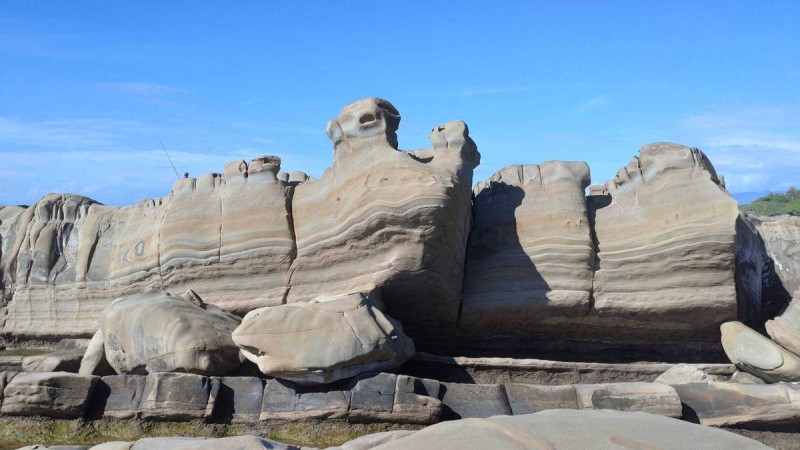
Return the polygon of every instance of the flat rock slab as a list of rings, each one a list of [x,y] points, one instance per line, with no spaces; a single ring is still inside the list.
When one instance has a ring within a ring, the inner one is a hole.
[[[44,354],[23,357],[21,365],[23,370],[30,373],[41,372],[78,372],[83,357],[86,349],[70,349],[68,350],[62,350]]]
[[[147,419],[181,421],[185,420],[202,419],[210,417],[213,411],[213,402],[219,389],[219,379],[192,374],[174,373],[154,373],[147,375],[139,410],[142,418]]]
[[[218,438],[167,437],[149,438],[141,439],[135,442],[130,450],[161,450],[165,449],[176,450],[258,450],[262,449],[279,450],[299,450],[300,447],[258,437],[254,436],[234,436],[236,437]]]
[[[748,384],[721,382],[700,382],[674,386],[684,404],[692,410],[701,424],[711,426],[751,427],[760,429],[780,426],[789,423],[797,423],[800,419],[800,386],[786,383],[768,384]]]
[[[481,418],[499,415],[511,415],[512,411],[503,384],[476,384],[442,383],[441,399],[444,406],[443,419],[474,418]]]
[[[508,383],[504,386],[514,415],[528,414],[550,409],[579,409],[576,391],[573,385],[550,386],[512,383]]]
[[[138,375],[113,375],[102,377],[98,384],[92,399],[89,416],[93,418],[100,417],[106,417],[118,419],[128,419],[138,416],[140,404],[143,396],[147,377]]]
[[[673,449],[718,449],[722,448],[749,449],[768,449],[768,447],[756,441],[725,431],[693,424],[670,418],[639,412],[627,412],[603,410],[549,410],[531,414],[516,416],[501,416],[484,419],[468,419],[445,422],[431,426],[412,434],[375,447],[374,450],[438,449],[443,450],[482,449],[610,449],[617,450],[621,448],[642,449],[668,448]]]
[[[579,409],[607,409],[621,411],[637,411],[677,418],[682,417],[682,410],[681,401],[674,388],[668,385],[653,383],[607,383],[605,384],[578,384],[574,386],[576,392]]]
[[[741,371],[749,373],[769,382],[792,381],[800,381],[800,356],[794,354],[740,322],[734,321],[725,323],[720,327],[722,335],[721,340],[725,353],[729,358]]]
[[[221,377],[219,393],[216,399],[214,413],[215,419],[225,422],[255,422],[259,420],[263,401],[264,389],[264,381],[257,377]]]
[[[338,390],[302,392],[296,391],[299,387],[293,383],[271,379],[266,381],[260,418],[261,420],[278,419],[303,419],[342,418],[347,416],[350,400],[350,392]]]
[[[51,373],[19,373],[5,385],[0,413],[9,415],[30,416],[36,415],[66,419],[75,419],[83,417],[87,409],[90,397],[99,379],[98,377],[59,372]]]

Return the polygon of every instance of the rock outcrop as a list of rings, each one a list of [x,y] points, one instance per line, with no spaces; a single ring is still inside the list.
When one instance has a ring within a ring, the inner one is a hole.
[[[783,347],[796,355],[800,355],[800,296],[791,302],[782,314],[767,322],[765,326],[767,332],[772,339],[774,341]]]
[[[265,375],[305,384],[327,383],[352,377],[364,372],[386,370],[399,366],[414,354],[414,344],[404,333],[399,323],[382,312],[383,306],[377,291],[330,297],[320,297],[308,302],[301,302],[255,310],[247,315],[232,336],[246,358],[255,363]]]
[[[763,241],[766,251],[770,259],[770,267],[777,276],[783,288],[789,295],[800,296],[800,217],[784,215],[778,216],[761,216],[749,213],[746,218],[754,225]]]
[[[230,335],[240,323],[239,318],[212,305],[206,305],[192,290],[181,296],[176,296],[160,291],[151,292],[117,299],[99,317],[100,335],[103,340],[102,351],[106,360],[120,374],[163,372],[186,372],[207,375],[221,375],[240,366],[239,350]],[[91,344],[85,358],[92,362],[83,364],[86,372],[93,373],[87,367],[96,365],[98,348]]]
[[[729,359],[741,370],[754,375],[768,382],[791,381],[800,381],[800,356],[796,355],[755,331],[740,322],[733,321],[721,325],[722,343],[723,347]]]
[[[577,321],[588,313],[591,307],[593,268],[595,256],[584,191],[590,182],[589,166],[581,162],[550,161],[539,165],[512,166],[505,168],[486,181],[477,184],[474,190],[473,227],[469,242],[461,320],[459,326],[476,335],[499,335],[528,337],[535,335],[556,336],[569,333]]]
[[[318,181],[311,180],[296,187],[292,201],[292,209],[297,245],[297,255],[292,264],[287,302],[307,301],[321,295],[345,294],[379,287],[388,313],[403,323],[414,335],[431,334],[430,326],[455,328],[460,305],[466,242],[470,226],[470,200],[473,168],[478,165],[480,156],[464,122],[452,122],[435,127],[430,136],[434,148],[412,152],[398,151],[396,132],[400,119],[397,111],[388,101],[372,98],[346,106],[337,118],[328,123],[327,132],[334,144],[334,163]]]

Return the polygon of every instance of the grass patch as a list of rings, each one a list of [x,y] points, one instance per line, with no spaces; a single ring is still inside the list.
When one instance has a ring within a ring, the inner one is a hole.
[[[790,188],[785,194],[775,193],[760,198],[749,204],[741,205],[739,209],[743,212],[749,212],[769,216],[786,214],[796,216],[800,215],[800,191],[794,188]]]

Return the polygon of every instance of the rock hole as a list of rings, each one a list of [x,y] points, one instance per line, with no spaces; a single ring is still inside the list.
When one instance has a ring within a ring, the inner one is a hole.
[[[367,113],[363,115],[362,115],[359,120],[361,124],[363,124],[374,121],[375,120],[375,116],[373,114]]]

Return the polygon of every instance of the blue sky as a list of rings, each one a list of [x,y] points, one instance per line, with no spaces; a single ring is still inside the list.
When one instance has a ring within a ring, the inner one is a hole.
[[[506,165],[559,159],[588,161],[594,183],[604,183],[647,142],[671,141],[702,148],[726,179],[731,192],[784,190],[800,180],[800,2],[415,2],[369,3],[321,2],[45,2],[8,0],[0,7],[0,204],[31,204],[47,192],[73,192],[110,204],[130,204],[144,198],[169,194],[174,175],[155,136],[160,136],[182,173],[221,172],[224,162],[269,154],[281,156],[286,171],[301,170],[318,177],[331,163],[332,147],[324,132],[325,124],[347,103],[374,95],[390,100],[401,112],[400,148],[426,148],[431,127],[457,118],[466,121],[483,157],[474,179],[482,180]]]

